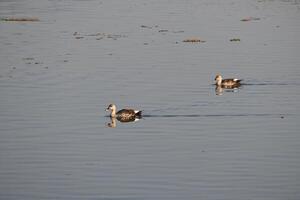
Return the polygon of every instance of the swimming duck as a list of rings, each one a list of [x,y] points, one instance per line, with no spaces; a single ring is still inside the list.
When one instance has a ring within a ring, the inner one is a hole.
[[[227,79],[223,79],[221,75],[217,74],[219,75],[216,75],[215,79],[217,87],[218,86],[220,86],[225,88],[229,87],[231,89],[235,87],[239,87],[241,84],[240,82],[243,80],[234,78]]]
[[[130,109],[123,109],[116,112],[116,105],[110,103],[106,110],[107,111],[111,111],[110,117],[112,118],[116,118],[118,120],[122,122],[128,122],[135,121],[141,118],[142,116],[142,111]]]

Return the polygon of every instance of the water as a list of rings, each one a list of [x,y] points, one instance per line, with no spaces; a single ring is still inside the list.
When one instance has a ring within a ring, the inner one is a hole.
[[[213,0],[191,1],[82,1],[76,0],[59,1],[16,0],[12,1],[0,1],[0,17],[21,16],[39,17],[39,22],[0,22],[0,29],[0,181],[0,199],[131,199],[210,199],[214,200],[267,199],[300,199],[300,137],[299,120],[300,84],[299,53],[300,47],[299,32],[300,8],[299,1],[221,1]],[[116,120],[115,129],[107,126],[111,121],[105,109],[109,103],[116,103],[119,109],[127,106],[143,110],[144,118],[135,123],[121,123]],[[217,72],[226,77],[243,78],[245,85],[235,90],[216,91],[212,83]],[[188,37],[199,37],[206,43],[182,43]],[[260,19],[246,22],[239,21],[247,17],[255,17]],[[241,42],[229,42],[233,38],[239,38]]]

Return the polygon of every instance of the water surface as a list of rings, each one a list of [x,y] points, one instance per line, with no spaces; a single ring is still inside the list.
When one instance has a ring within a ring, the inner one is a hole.
[[[299,120],[300,84],[299,53],[300,47],[299,32],[300,8],[299,1],[220,1],[216,0],[186,1],[85,1],[75,0],[59,1],[16,0],[12,1],[0,1],[0,17],[21,16],[39,17],[39,22],[0,22],[0,199],[156,199],[209,199],[213,200],[268,199],[300,199],[300,147]],[[111,121],[105,109],[109,103],[116,103],[118,108],[131,107],[143,110],[144,118],[135,123],[121,123],[117,121],[115,129],[107,126]],[[216,95],[213,79],[218,72],[225,77],[243,78],[245,84],[240,89],[219,91]],[[199,37],[206,43],[185,43],[181,41],[191,37]],[[260,19],[244,22],[239,20],[252,16]],[[239,38],[241,42],[229,42],[233,38]]]

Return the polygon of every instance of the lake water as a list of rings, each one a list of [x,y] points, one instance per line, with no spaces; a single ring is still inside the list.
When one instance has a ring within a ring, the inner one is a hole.
[[[0,200],[76,199],[119,200],[147,199],[266,200],[300,200],[300,55],[300,0],[244,0],[186,0],[166,1],[150,0],[110,1],[50,0],[46,1],[32,0],[0,0],[0,17],[36,17],[41,21],[33,22],[0,21]],[[116,121],[115,128],[107,127],[111,121],[105,109],[109,103],[115,103],[119,108],[130,107],[143,110],[144,118],[135,123],[121,123]],[[241,88],[233,90],[215,91],[213,84],[216,73],[220,73],[225,77],[243,78],[245,84]],[[181,41],[193,36],[207,42],[187,43]],[[240,21],[245,18],[253,19],[249,21]],[[241,41],[230,42],[235,38]]]

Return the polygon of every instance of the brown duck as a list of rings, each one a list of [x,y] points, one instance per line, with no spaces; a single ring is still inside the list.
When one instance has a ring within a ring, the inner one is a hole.
[[[106,111],[110,111],[111,112],[110,117],[112,118],[116,118],[118,120],[122,122],[128,122],[135,121],[141,118],[142,116],[142,111],[138,110],[130,109],[124,109],[117,111],[116,106],[117,105],[111,104],[107,107]]]
[[[223,79],[221,75],[217,74],[219,75],[216,75],[215,79],[216,83],[215,82],[216,86],[220,86],[224,88],[231,88],[238,87],[242,84],[240,82],[243,80],[234,78],[227,79]]]

